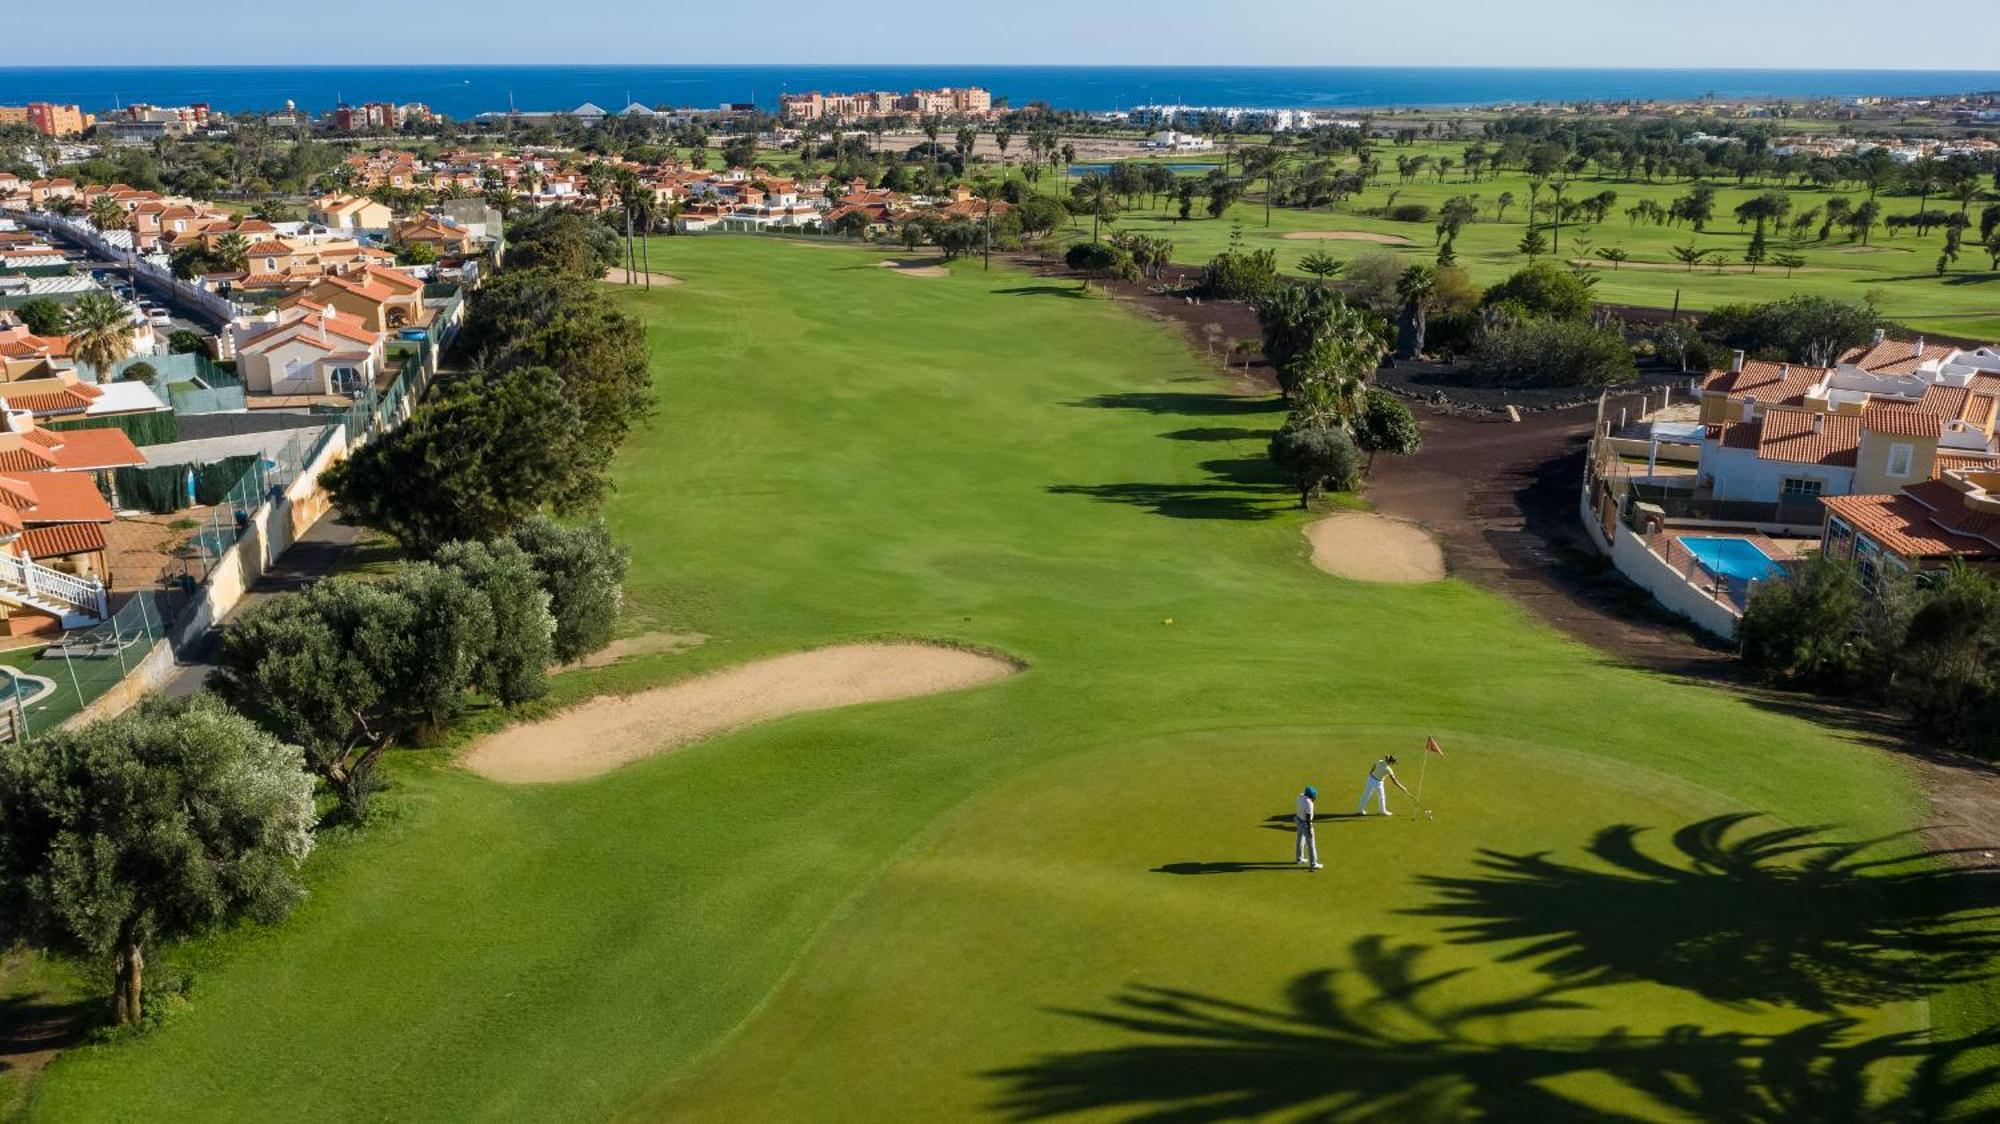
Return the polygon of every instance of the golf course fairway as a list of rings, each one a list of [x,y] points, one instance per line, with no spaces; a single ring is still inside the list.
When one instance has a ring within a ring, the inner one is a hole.
[[[52,1065],[28,1110],[39,1119],[937,1120],[984,1116],[1660,1119],[1828,1119],[1896,1110],[1933,1039],[1954,1050],[1992,1021],[1980,938],[1950,911],[1951,877],[1931,863],[1866,865],[1910,850],[1908,839],[1846,857],[1810,844],[1893,835],[1919,822],[1920,796],[1892,757],[1726,692],[1619,666],[1467,583],[1360,584],[1315,570],[1294,496],[1264,460],[1277,401],[1234,393],[1174,331],[1063,283],[961,261],[943,278],[898,277],[875,253],[747,238],[657,238],[649,258],[683,283],[617,297],[649,322],[660,410],[623,450],[607,521],[632,554],[625,632],[699,632],[707,642],[560,676],[558,705],[832,644],[889,640],[954,644],[1018,660],[1020,673],[965,690],[782,717],[572,782],[514,787],[472,775],[440,751],[399,757],[378,825],[325,844],[309,866],[313,894],[284,924],[167,951],[165,970],[193,974],[188,1000],[146,1037],[73,1051]],[[1370,761],[1392,751],[1436,818],[1391,792],[1395,818],[1347,818]],[[1292,867],[1291,800],[1308,781],[1321,789],[1320,873]],[[1977,1099],[1985,1091],[1932,1082],[1928,1096]],[[1426,734],[1448,755],[1421,761]]]

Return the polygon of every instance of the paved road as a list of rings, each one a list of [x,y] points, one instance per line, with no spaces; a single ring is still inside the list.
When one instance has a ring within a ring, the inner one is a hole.
[[[358,538],[358,529],[341,521],[336,513],[330,512],[311,527],[247,592],[222,623],[276,594],[298,590],[331,573]],[[212,629],[203,640],[179,655],[176,673],[161,687],[161,694],[177,697],[193,694],[207,682],[220,642],[220,629]]]

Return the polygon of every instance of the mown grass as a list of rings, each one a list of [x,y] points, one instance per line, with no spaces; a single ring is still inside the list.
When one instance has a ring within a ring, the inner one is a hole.
[[[32,1109],[43,1119],[383,1118],[946,1118],[991,1111],[1121,1110],[1142,1092],[1188,1110],[1247,1086],[1278,1112],[1394,1061],[1430,1099],[1400,1106],[1404,1117],[1446,1116],[1498,1065],[1524,1093],[1550,1089],[1601,1110],[1664,1114],[1632,1081],[1620,1038],[1692,1026],[1718,1045],[1701,1078],[1744,1072],[1759,1095],[1789,1078],[1753,1065],[1759,1036],[1828,1017],[1741,977],[1746,957],[1890,975],[1854,942],[1853,891],[1767,909],[1785,876],[1766,867],[1698,872],[1667,836],[1722,813],[1759,812],[1758,824],[1828,824],[1837,836],[1901,831],[1920,815],[1919,796],[1894,761],[1842,737],[1727,694],[1617,666],[1466,583],[1367,587],[1312,570],[1291,496],[1262,461],[1275,404],[1233,395],[1174,334],[1105,300],[1058,299],[1007,270],[915,279],[877,268],[878,253],[741,238],[660,240],[652,258],[686,284],[617,298],[651,323],[661,411],[621,455],[609,520],[634,553],[627,630],[701,631],[706,645],[561,677],[560,697],[632,689],[774,652],[862,636],[917,636],[1006,650],[1028,670],[988,689],[780,720],[573,785],[507,789],[451,768],[442,752],[399,759],[380,825],[330,842],[312,862],[313,896],[281,927],[238,932],[164,957],[198,970],[190,1004],[153,1035],[65,1056],[41,1083]],[[1438,879],[1481,879],[1481,847],[1578,863],[1594,833],[1627,823],[1685,886],[1627,870],[1598,894],[1531,893],[1518,921],[1583,944],[1581,967],[1618,969],[1527,1000],[1557,977],[1525,938],[1470,939]],[[1326,872],[1231,868],[1291,857],[1281,817],[1306,780],[1340,811],[1376,753],[1413,750],[1428,731],[1450,747],[1424,782],[1438,818],[1328,823],[1320,832]],[[1291,1011],[1348,1050],[1333,1064],[1281,1030],[1193,1036],[1193,1055],[1156,1058],[1134,1024],[1101,1021],[1132,988],[1174,988],[1223,1002]],[[1804,1055],[1822,1062],[1838,1044],[1937,1025],[1947,1037],[1975,1026],[1983,991],[1941,985],[1843,996],[1853,1026]],[[1698,947],[1676,949],[1677,973],[1648,975],[1649,935],[1692,918],[1719,938],[1712,986]],[[1414,986],[1446,1022],[1414,1023],[1385,965],[1403,945],[1451,983]],[[1313,996],[1322,969],[1358,1011],[1357,1032],[1390,1045],[1374,1054],[1327,1028]],[[1532,1069],[1576,1040],[1601,1043],[1553,1070]],[[1607,930],[1576,910],[1600,905],[1631,925]]]

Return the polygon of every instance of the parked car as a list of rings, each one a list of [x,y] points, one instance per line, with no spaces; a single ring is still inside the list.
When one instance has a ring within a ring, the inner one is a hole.
[[[163,309],[154,308],[147,311],[147,318],[154,326],[169,326],[173,322],[170,313]]]

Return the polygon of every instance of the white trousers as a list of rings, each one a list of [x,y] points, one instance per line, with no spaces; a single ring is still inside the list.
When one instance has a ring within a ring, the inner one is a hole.
[[[1314,829],[1312,821],[1294,818],[1297,835],[1295,850],[1295,862],[1317,864],[1318,862]]]
[[[1365,814],[1367,804],[1371,796],[1377,799],[1380,809],[1384,813],[1388,813],[1386,801],[1386,789],[1383,780],[1371,776],[1367,780],[1357,809],[1358,813]]]

